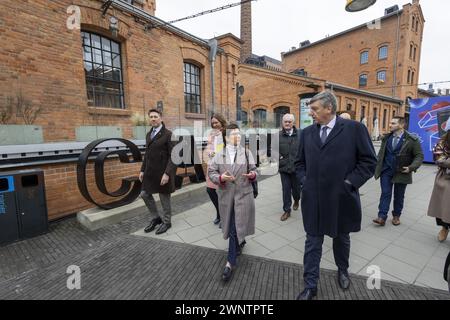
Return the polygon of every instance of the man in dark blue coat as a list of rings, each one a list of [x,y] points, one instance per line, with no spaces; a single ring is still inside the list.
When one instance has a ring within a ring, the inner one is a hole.
[[[329,91],[324,91],[315,96],[310,102],[310,114],[316,123],[303,130],[296,165],[298,178],[303,186],[301,204],[304,227],[307,234],[305,245],[304,262],[304,274],[305,290],[296,298],[302,300],[311,300],[317,293],[323,240],[325,235],[333,238],[333,251],[336,264],[338,268],[338,283],[343,290],[348,289],[350,282],[348,271],[350,250],[350,232],[360,232],[362,215],[359,190],[374,174],[377,161],[375,151],[368,132],[365,126],[359,122],[343,119],[336,116],[337,100],[333,93]]]

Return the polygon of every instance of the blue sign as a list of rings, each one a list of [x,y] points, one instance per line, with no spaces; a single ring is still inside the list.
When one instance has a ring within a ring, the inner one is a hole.
[[[4,214],[6,213],[6,209],[4,195],[2,194],[0,194],[0,215]]]
[[[433,149],[440,139],[443,133],[450,128],[449,124],[450,110],[450,96],[445,96],[443,97],[438,97],[410,100],[410,116],[409,131],[418,135],[419,136],[424,154],[424,162],[433,163]]]

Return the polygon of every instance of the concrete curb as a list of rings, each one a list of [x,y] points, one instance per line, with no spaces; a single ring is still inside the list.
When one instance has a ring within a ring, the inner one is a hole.
[[[141,214],[147,210],[144,201],[140,198],[139,198],[131,204],[109,210],[105,210],[98,208],[92,208],[77,213],[77,221],[83,226],[89,230],[92,231],[99,229],[103,227],[115,224],[127,219],[132,218]],[[184,201],[190,198],[198,196],[198,195],[206,192],[206,182],[196,184],[191,184],[181,188],[172,194],[172,202],[177,202]],[[155,201],[159,204],[160,202],[159,195],[155,194]]]

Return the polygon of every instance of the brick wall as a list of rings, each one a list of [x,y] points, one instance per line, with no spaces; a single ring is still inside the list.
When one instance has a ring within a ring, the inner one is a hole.
[[[283,71],[291,72],[297,69],[305,69],[309,76],[321,78],[355,88],[359,88],[359,74],[368,74],[368,85],[361,89],[373,92],[396,97],[404,101],[408,96],[417,97],[417,85],[408,86],[407,75],[409,69],[413,69],[415,73],[414,85],[418,83],[421,47],[423,34],[424,21],[419,2],[413,4],[406,4],[403,8],[403,12],[398,20],[396,15],[381,21],[380,28],[376,24],[363,27],[336,37],[331,37],[318,44],[288,53],[283,54]],[[384,45],[388,45],[388,58],[384,60],[378,60],[378,48]],[[387,81],[383,84],[377,84],[377,72],[381,70],[387,70]],[[360,53],[369,50],[369,63],[360,65]],[[409,58],[410,44],[417,46],[417,56],[415,60]],[[419,19],[419,27],[417,32],[411,27],[413,15]],[[397,51],[397,29],[399,33],[398,38],[399,42]],[[394,66],[397,59],[397,67]]]
[[[74,141],[76,128],[82,126],[116,126],[122,128],[123,138],[132,138],[132,129],[131,114],[136,113],[144,114],[151,108],[156,107],[158,101],[164,101],[164,119],[169,129],[178,126],[192,126],[194,120],[206,120],[211,104],[210,64],[208,60],[209,49],[204,45],[161,28],[156,28],[145,32],[144,21],[136,21],[130,14],[111,7],[106,17],[102,18],[100,7],[103,2],[98,0],[80,0],[75,3],[81,10],[81,30],[98,33],[121,43],[125,101],[125,110],[119,110],[88,106],[83,59],[82,41],[80,30],[67,28],[66,23],[73,12],[67,13],[67,8],[75,2],[68,0],[50,1],[44,0],[24,1],[4,0],[0,4],[0,70],[0,109],[5,107],[7,97],[21,95],[35,106],[43,109],[33,124],[43,126],[44,142]],[[215,71],[215,102],[224,112],[235,100],[229,71],[232,64],[237,65],[239,57],[225,53],[220,53],[216,60]],[[183,74],[183,61],[190,61],[201,67],[201,76],[202,114],[198,115],[185,114]],[[113,38],[109,28],[109,18],[112,13],[119,19],[119,30],[117,38]],[[21,118],[12,117],[9,124],[25,124]],[[149,6],[153,1],[145,1]]]

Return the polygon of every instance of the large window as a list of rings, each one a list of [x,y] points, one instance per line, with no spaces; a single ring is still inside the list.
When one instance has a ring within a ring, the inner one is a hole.
[[[185,105],[185,112],[190,113],[201,113],[201,101],[200,68],[193,64],[184,62],[184,83]]]
[[[359,77],[359,86],[361,87],[365,87],[367,86],[368,76],[367,74],[361,74]]]
[[[386,71],[382,70],[384,71],[379,71],[377,74],[377,82],[378,84],[382,84],[386,83]]]
[[[114,41],[94,33],[85,32],[81,32],[83,44],[83,55],[87,92],[89,104],[100,107],[117,108],[123,109],[125,107],[124,102],[124,95],[122,70],[120,44]]]
[[[379,60],[387,59],[388,57],[388,46],[383,46],[379,48]]]
[[[262,127],[266,124],[267,118],[267,111],[263,109],[258,109],[253,111],[253,126],[254,128],[258,128]]]
[[[365,51],[360,54],[360,64],[367,64],[369,59],[369,52],[367,51]]]

